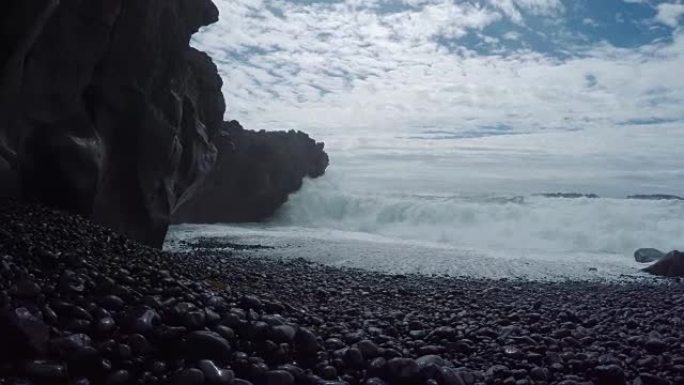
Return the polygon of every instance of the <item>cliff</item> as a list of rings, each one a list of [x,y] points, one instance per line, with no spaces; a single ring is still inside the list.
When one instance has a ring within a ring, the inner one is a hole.
[[[173,218],[174,222],[199,223],[232,222],[248,222],[259,221],[269,218],[286,201],[289,194],[296,191],[301,187],[303,178],[322,176],[328,164],[328,156],[323,150],[324,144],[316,142],[303,132],[283,131],[273,132],[245,130],[237,121],[225,122],[220,134],[215,141],[220,153],[217,162],[199,191],[176,211]]]
[[[109,227],[138,241],[156,247],[162,245],[172,213],[193,195],[215,164],[219,147],[221,151],[218,167],[199,196],[183,207],[178,217],[188,221],[248,221],[266,218],[287,198],[287,194],[298,189],[304,176],[319,176],[325,169],[328,160],[321,146],[302,133],[252,133],[244,130],[235,122],[223,123],[225,107],[221,91],[222,83],[215,66],[207,55],[188,46],[191,36],[201,27],[216,22],[219,13],[211,0],[8,0],[0,4],[0,198],[14,198],[43,204],[77,214]]]

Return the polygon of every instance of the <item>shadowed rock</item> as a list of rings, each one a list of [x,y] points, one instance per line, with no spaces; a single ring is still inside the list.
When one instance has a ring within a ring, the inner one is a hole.
[[[174,223],[248,222],[266,220],[286,201],[289,194],[296,191],[300,188],[305,177],[320,177],[328,166],[328,156],[323,150],[325,144],[317,142],[304,133],[298,131],[258,132],[243,129],[237,121],[224,123],[220,136],[215,140],[220,153],[215,167],[210,173],[200,191],[188,202],[180,207],[174,215]]]
[[[664,257],[656,262],[652,265],[644,269],[643,270],[654,275],[668,277],[684,277],[684,253],[676,250],[670,252]]]
[[[18,196],[86,216],[150,245],[161,246],[171,212],[186,198],[212,167],[217,153],[211,139],[220,126],[225,107],[220,91],[221,81],[209,57],[189,47],[189,39],[199,28],[217,20],[218,12],[210,0],[61,0],[7,0],[0,7],[0,196]]]

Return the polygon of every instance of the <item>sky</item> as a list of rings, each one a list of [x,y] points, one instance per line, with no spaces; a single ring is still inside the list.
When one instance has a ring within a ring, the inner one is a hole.
[[[193,44],[211,55],[223,79],[228,119],[238,119],[246,129],[300,129],[325,142],[332,161],[324,177],[306,183],[289,201],[284,212],[301,222],[365,232],[466,244],[487,249],[491,242],[510,242],[495,248],[504,250],[533,244],[541,250],[586,250],[630,253],[635,247],[652,246],[670,250],[680,243],[684,205],[680,201],[640,202],[622,199],[632,194],[670,194],[684,196],[684,170],[681,153],[684,146],[684,0],[214,0],[220,11],[220,21],[194,35]],[[533,197],[542,192],[595,193],[607,199],[577,201],[541,200]],[[504,198],[527,196],[519,206]]]
[[[430,135],[482,135],[545,130],[586,130],[594,128],[684,123],[684,5],[681,1],[621,0],[400,0],[216,0],[221,20],[194,36],[194,45],[211,54],[225,82],[223,91],[228,107],[226,118],[240,120],[246,127],[258,129],[360,129],[404,131]]]

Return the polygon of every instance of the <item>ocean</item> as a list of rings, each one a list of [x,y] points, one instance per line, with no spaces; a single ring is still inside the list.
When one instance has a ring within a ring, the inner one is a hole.
[[[270,222],[257,224],[178,225],[171,228],[166,246],[171,249],[181,240],[213,236],[239,244],[269,246],[264,249],[238,251],[277,258],[303,258],[324,264],[402,274],[413,273],[483,278],[564,279],[587,279],[614,280],[642,276],[632,254],[640,247],[653,247],[666,251],[684,247],[684,201],[674,197],[684,195],[684,172],[676,143],[684,143],[684,131],[677,127],[644,125],[593,130],[590,136],[580,130],[523,132],[497,129],[426,129],[416,130],[306,129],[315,139],[324,141],[332,163],[324,177],[305,181],[302,189],[293,195]]]

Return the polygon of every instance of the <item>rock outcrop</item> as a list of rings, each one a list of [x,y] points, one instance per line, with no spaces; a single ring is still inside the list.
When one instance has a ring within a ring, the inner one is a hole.
[[[287,199],[288,195],[301,187],[303,178],[321,176],[328,165],[328,155],[323,151],[324,143],[318,143],[303,132],[287,131],[270,132],[262,131],[255,132],[243,129],[237,121],[224,123],[221,134],[215,141],[219,151],[217,163],[196,195],[178,209],[173,218],[174,222],[201,223],[261,221],[270,217]]]
[[[217,20],[218,12],[210,0],[5,0],[0,6],[0,196],[13,196],[46,204],[88,217],[149,245],[161,246],[171,213],[189,196],[214,164],[217,153],[211,139],[220,128],[225,107],[221,92],[221,80],[209,57],[189,46],[189,39],[199,28]]]
[[[666,277],[684,277],[684,253],[676,250],[670,252],[652,265],[642,270],[654,275]]]

